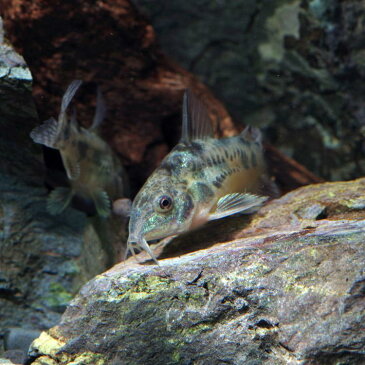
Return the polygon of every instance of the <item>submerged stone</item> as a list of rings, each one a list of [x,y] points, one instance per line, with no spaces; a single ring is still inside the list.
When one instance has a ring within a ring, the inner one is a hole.
[[[160,260],[160,266],[137,264],[133,258],[98,276],[85,285],[63,315],[61,322],[34,342],[30,354],[31,364],[40,364],[55,361],[59,364],[209,364],[314,364],[341,363],[362,364],[365,360],[365,280],[363,268],[365,260],[365,212],[358,204],[365,194],[365,178],[354,181],[313,185],[297,190],[269,203],[256,215],[247,227],[236,232],[236,238],[183,256]],[[353,202],[352,207],[348,207],[349,200]]]

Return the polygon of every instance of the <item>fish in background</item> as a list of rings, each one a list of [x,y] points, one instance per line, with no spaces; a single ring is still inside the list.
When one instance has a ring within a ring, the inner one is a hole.
[[[238,213],[251,213],[257,210],[268,198],[259,195],[262,187],[267,178],[260,130],[248,126],[239,136],[218,139],[214,138],[210,120],[206,110],[202,104],[189,90],[184,95],[183,107],[182,135],[179,142],[164,159],[161,164],[148,179],[135,198],[131,208],[129,226],[128,250],[134,254],[134,248],[143,249],[148,252],[154,261],[158,264],[155,256],[146,241],[159,239],[179,234],[196,228],[211,220],[215,220]]]
[[[71,187],[57,187],[50,193],[47,203],[47,209],[52,214],[60,214],[70,203],[75,195],[87,201],[93,201],[98,216],[105,218],[111,214],[111,200],[127,195],[128,186],[125,172],[117,157],[107,143],[97,133],[98,128],[105,117],[106,107],[99,88],[97,94],[96,110],[92,125],[87,129],[80,126],[77,121],[75,111],[69,119],[67,110],[82,81],[74,80],[68,87],[62,99],[61,107],[57,122],[53,117],[46,121],[41,125],[33,129],[30,135],[34,142],[39,143],[51,148],[59,150]]]

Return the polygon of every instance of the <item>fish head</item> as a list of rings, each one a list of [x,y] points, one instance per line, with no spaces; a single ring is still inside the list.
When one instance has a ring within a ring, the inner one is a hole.
[[[154,240],[181,233],[189,229],[194,213],[194,205],[192,197],[187,191],[185,184],[175,184],[170,177],[154,179],[154,173],[137,195],[133,202],[130,214],[128,244],[140,246],[141,241]]]

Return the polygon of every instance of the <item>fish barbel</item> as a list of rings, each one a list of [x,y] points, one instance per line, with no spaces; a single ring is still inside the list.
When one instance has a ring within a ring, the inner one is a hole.
[[[111,211],[111,200],[125,195],[126,185],[126,175],[118,159],[107,143],[98,135],[97,130],[104,118],[106,109],[99,87],[98,90],[95,115],[91,127],[87,129],[78,125],[75,112],[70,119],[67,114],[68,107],[82,82],[78,80],[74,80],[67,89],[62,99],[61,108],[57,121],[51,118],[33,130],[30,135],[34,142],[59,150],[71,187],[59,187],[53,190],[49,196],[46,206],[51,214],[59,214],[69,205],[74,195],[93,201],[97,212],[100,217],[108,217]]]
[[[184,95],[183,108],[182,136],[180,141],[163,160],[161,164],[148,179],[135,198],[131,208],[129,227],[128,249],[134,254],[134,247],[146,250],[158,265],[157,261],[146,241],[159,239],[185,232],[202,225],[208,221],[221,218],[238,213],[250,213],[258,209],[267,198],[255,195],[260,192],[260,178],[265,175],[265,165],[261,140],[261,134],[258,129],[248,127],[238,136],[218,139],[214,138],[210,121],[206,110],[201,102],[188,90]]]

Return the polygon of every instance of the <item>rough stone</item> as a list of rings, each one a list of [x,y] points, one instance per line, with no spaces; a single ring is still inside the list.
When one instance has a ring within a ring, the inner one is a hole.
[[[59,325],[42,334],[32,345],[29,362],[33,364],[191,364],[312,364],[363,364],[365,360],[365,274],[364,270],[365,254],[365,178],[357,181],[311,185],[297,190],[269,203],[253,217],[247,227],[238,230],[231,240],[218,243],[211,247],[178,257],[160,260],[160,266],[137,264],[133,258],[96,277],[84,286],[65,312]]]

